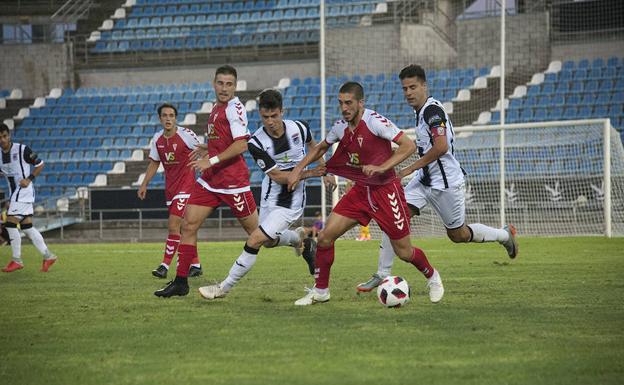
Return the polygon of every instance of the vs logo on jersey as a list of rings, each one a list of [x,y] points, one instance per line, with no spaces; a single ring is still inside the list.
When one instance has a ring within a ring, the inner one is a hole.
[[[352,165],[358,165],[360,164],[359,155],[358,153],[348,153],[349,159],[349,164]]]
[[[175,161],[175,153],[173,152],[166,152],[165,155],[166,161],[171,162]]]
[[[209,123],[207,127],[207,135],[208,139],[219,139],[219,137],[217,133],[216,132],[215,127],[213,123]]]

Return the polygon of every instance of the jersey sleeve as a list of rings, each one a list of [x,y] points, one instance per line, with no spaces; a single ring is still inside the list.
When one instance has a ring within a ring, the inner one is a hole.
[[[30,164],[36,167],[40,166],[44,162],[42,160],[38,158],[38,155],[34,152],[28,146],[24,146],[23,155],[25,161]]]
[[[161,134],[160,132],[156,134],[155,134],[152,139],[150,145],[150,151],[148,157],[152,160],[158,162],[162,161],[161,160],[159,154],[157,150],[157,146],[156,144],[158,139]]]
[[[245,108],[239,101],[230,105],[226,109],[226,115],[230,125],[231,134],[233,139],[236,140],[245,138],[245,139],[249,138],[250,134],[248,128],[248,122]]]
[[[336,121],[330,130],[327,134],[325,138],[325,141],[330,145],[338,142],[341,140],[343,135],[344,135],[345,125],[344,121],[340,120]]]
[[[389,141],[395,141],[403,133],[393,122],[381,115],[373,111],[369,120],[369,128],[373,134],[377,136],[385,139]]]
[[[201,143],[197,135],[191,130],[187,128],[181,127],[180,127],[178,131],[178,133],[189,149],[193,150]]]
[[[257,142],[252,138],[248,143],[248,150],[252,156],[255,162],[260,168],[263,172],[267,173],[274,169],[277,165],[267,152],[259,147]]]
[[[432,103],[431,105],[427,106],[423,112],[424,121],[428,127],[431,134],[434,138],[440,136],[446,136],[446,115],[441,107]]]

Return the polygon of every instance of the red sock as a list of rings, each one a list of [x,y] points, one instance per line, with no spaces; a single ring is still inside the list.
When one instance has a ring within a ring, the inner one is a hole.
[[[164,255],[162,264],[163,263],[169,266],[172,260],[175,255],[179,245],[180,241],[180,234],[169,234],[167,239],[166,244]]]
[[[197,257],[197,246],[188,244],[180,244],[178,251],[178,264],[176,272],[176,276],[181,277],[187,277],[191,263],[192,259]]]
[[[330,270],[334,260],[334,243],[329,247],[325,248],[321,247],[317,247],[315,262],[315,287],[321,289],[325,289],[329,287],[329,282]]]
[[[414,247],[413,250],[413,254],[410,263],[414,265],[426,278],[430,278],[433,275],[434,269],[430,264],[425,254],[421,249]]]

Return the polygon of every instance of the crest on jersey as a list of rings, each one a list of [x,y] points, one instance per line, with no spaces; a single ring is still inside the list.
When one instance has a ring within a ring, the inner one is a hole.
[[[262,169],[264,169],[266,166],[265,162],[262,159],[258,159],[257,162],[256,162],[258,166]]]
[[[12,155],[12,159],[13,161],[17,161],[18,159],[18,155],[17,153],[13,153]]]
[[[445,134],[445,129],[444,125],[440,125],[442,126],[437,127],[437,133],[440,137],[441,136]]]
[[[173,146],[174,151],[178,150],[177,149],[177,143],[174,143]]]
[[[295,144],[299,144],[300,138],[300,137],[299,133],[294,133],[296,134],[293,134],[291,138],[293,143]]]
[[[363,141],[363,137],[360,135],[358,135],[357,138],[356,137],[358,143],[360,147],[362,147]]]

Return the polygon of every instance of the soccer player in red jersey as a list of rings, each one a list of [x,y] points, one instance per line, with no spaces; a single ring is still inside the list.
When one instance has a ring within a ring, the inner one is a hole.
[[[237,71],[231,66],[225,65],[217,68],[213,84],[217,100],[209,117],[207,129],[207,145],[199,147],[192,155],[199,157],[188,164],[203,173],[193,186],[183,219],[180,244],[178,251],[178,266],[175,279],[153,294],[160,297],[187,296],[189,289],[187,278],[191,261],[197,256],[197,232],[204,220],[222,203],[228,205],[246,232],[250,235],[258,226],[258,215],[255,202],[250,189],[249,170],[242,155],[247,149],[247,141],[250,135],[245,107],[235,95],[237,79]]]
[[[393,169],[397,165],[411,155],[416,149],[414,142],[405,135],[390,121],[376,112],[364,107],[364,92],[362,86],[355,82],[347,82],[340,87],[338,99],[343,119],[336,122],[324,140],[311,150],[289,175],[289,188],[295,188],[305,167],[325,154],[332,144],[338,143],[338,147],[327,164],[327,171],[354,181],[354,187],[342,197],[330,215],[324,228],[319,234],[316,256],[315,286],[303,297],[296,301],[295,305],[310,305],[315,303],[326,302],[330,299],[329,286],[329,277],[334,258],[334,241],[357,224],[367,225],[373,218],[389,237],[394,251],[401,259],[414,265],[428,280],[430,300],[435,303],[442,299],[444,290],[439,273],[429,263],[423,251],[410,245],[410,217],[402,186]],[[393,153],[390,142],[396,143],[398,147]]]
[[[169,267],[180,242],[180,230],[185,209],[192,188],[195,182],[195,172],[188,166],[190,154],[201,143],[195,133],[189,129],[178,126],[176,121],[177,115],[177,109],[173,105],[165,103],[158,107],[158,113],[163,129],[156,133],[152,139],[149,157],[149,163],[142,183],[136,195],[142,200],[146,198],[147,186],[157,172],[159,165],[163,164],[165,176],[165,191],[166,203],[169,209],[168,232],[163,261],[152,273],[155,277],[166,278]],[[201,266],[197,257],[192,261],[188,276],[198,276],[202,274]]]

